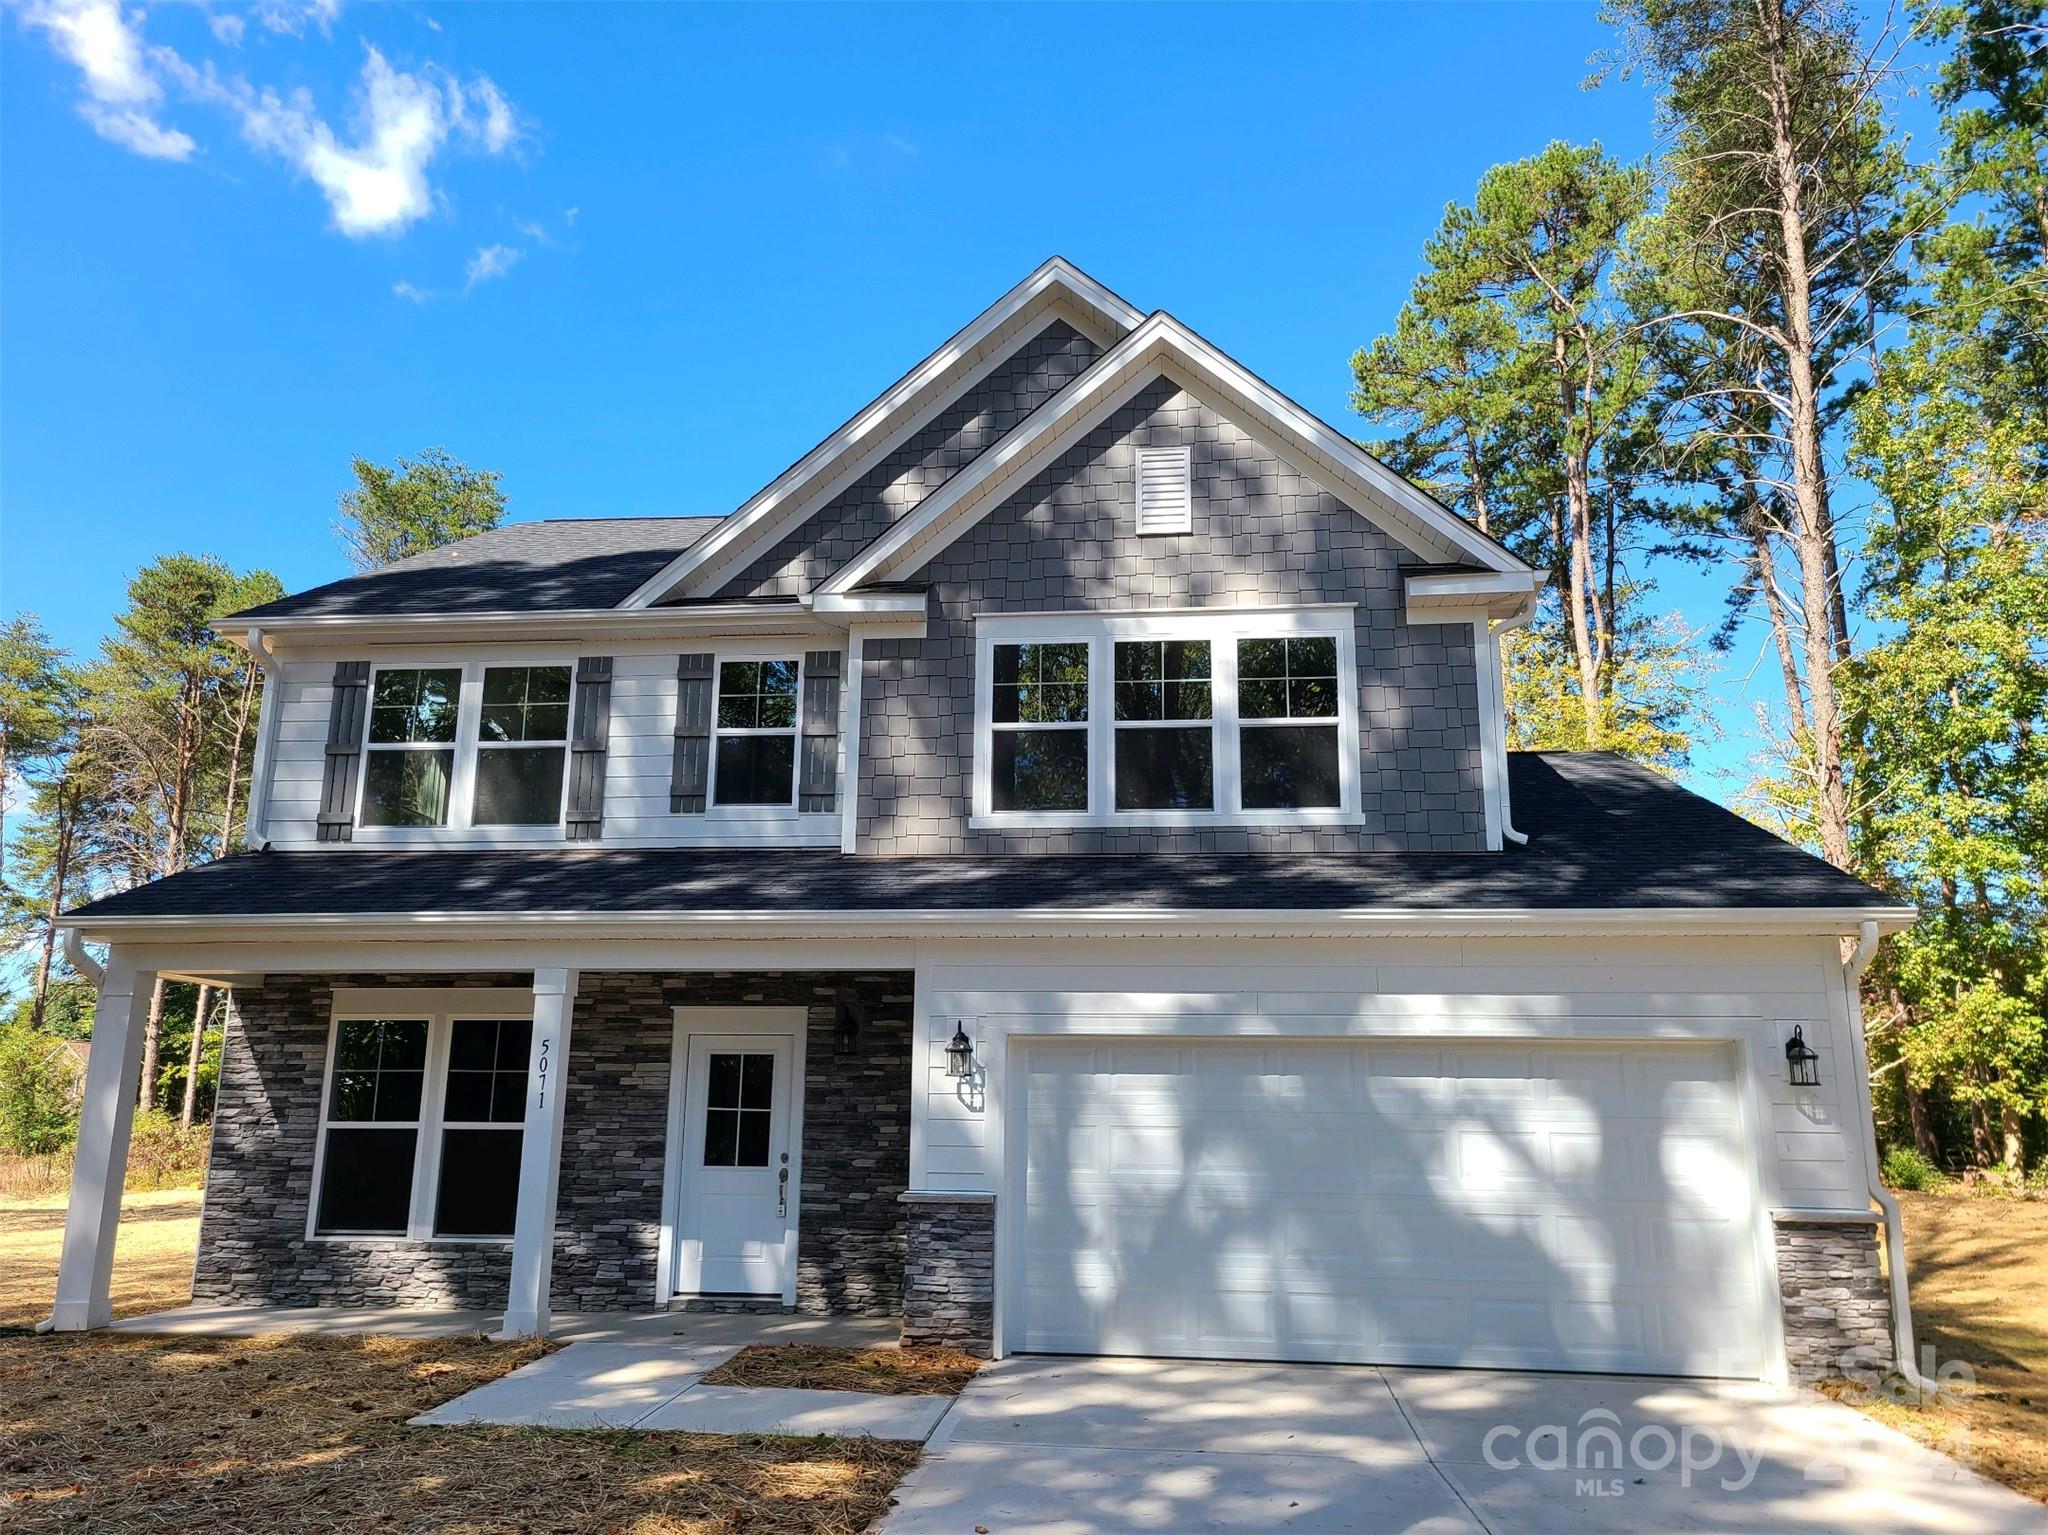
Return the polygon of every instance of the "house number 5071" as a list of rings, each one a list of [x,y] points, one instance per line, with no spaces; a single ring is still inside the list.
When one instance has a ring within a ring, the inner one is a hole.
[[[540,1042],[540,1052],[536,1068],[538,1098],[537,1105],[541,1110],[545,1108],[550,1059],[551,1040],[544,1036]]]

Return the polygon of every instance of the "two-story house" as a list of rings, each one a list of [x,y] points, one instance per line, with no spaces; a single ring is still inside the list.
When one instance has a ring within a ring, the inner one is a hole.
[[[211,1302],[503,1308],[510,1333],[545,1332],[551,1309],[758,1308],[901,1314],[905,1336],[1022,1351],[1452,1364],[1780,1378],[1854,1342],[1890,1346],[1857,973],[1879,931],[1911,917],[1876,892],[1650,772],[1603,754],[1510,753],[1503,725],[1500,635],[1530,616],[1543,577],[1164,312],[1144,314],[1063,260],[1049,261],[728,517],[524,522],[236,616],[267,680],[245,852],[73,912],[70,951],[108,944],[55,1326],[101,1324],[145,1003],[158,973],[233,988],[194,1296]]]

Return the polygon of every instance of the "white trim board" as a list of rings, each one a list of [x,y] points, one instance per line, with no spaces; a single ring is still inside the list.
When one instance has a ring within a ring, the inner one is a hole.
[[[881,458],[1007,354],[1002,342],[1027,338],[1008,334],[1058,304],[1066,319],[1101,339],[1122,336],[1143,321],[1142,313],[1060,256],[1046,261],[859,412],[621,602],[623,609],[648,608],[679,588],[691,592],[727,575],[754,551],[801,521],[839,485]]]
[[[1151,316],[1074,383],[995,446],[981,455],[818,589],[825,593],[849,592],[867,582],[900,578],[919,568],[999,504],[1006,489],[1022,483],[1149,383],[1162,375],[1225,414],[1425,559],[1474,563],[1487,571],[1528,576],[1530,567],[1162,311]]]

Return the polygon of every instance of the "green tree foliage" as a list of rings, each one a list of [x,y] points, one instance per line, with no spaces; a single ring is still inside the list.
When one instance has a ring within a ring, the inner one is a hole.
[[[496,471],[476,470],[436,446],[413,458],[400,457],[390,469],[359,456],[350,461],[357,485],[339,498],[336,531],[357,570],[371,570],[496,528],[503,519],[505,500]]]
[[[22,1156],[48,1156],[63,1151],[75,1139],[81,1065],[65,1040],[26,1027],[0,1026],[0,1150]]]
[[[1851,746],[1864,807],[1858,829],[1858,861],[1871,876],[1921,908],[1919,924],[1889,941],[1874,974],[1873,1018],[1885,1025],[1882,1054],[1903,1058],[1910,1091],[1935,1094],[1964,1110],[1977,1160],[2022,1162],[2025,1119],[2048,1110],[2048,531],[2048,398],[2039,369],[2048,338],[2041,193],[2047,33],[2007,3],[1932,8],[1929,24],[1957,50],[1939,77],[1945,141],[1920,200],[1957,210],[1954,220],[1920,238],[1920,292],[1902,345],[1887,355],[1877,384],[1855,408],[1855,465],[1879,490],[1885,511],[1868,548],[1868,611],[1883,635],[1844,672],[1844,694],[1861,729]],[[1922,1104],[1914,1115],[1921,1140],[1932,1139],[1932,1117]]]
[[[0,632],[0,847],[5,847],[4,808],[20,762],[35,760],[55,750],[67,733],[75,684],[64,657],[33,614],[16,614]]]
[[[1639,612],[1632,594],[1623,593],[1621,629],[1613,636],[1609,685],[1601,695],[1598,739],[1588,737],[1584,711],[1578,706],[1574,664],[1564,627],[1556,621],[1552,596],[1529,627],[1502,636],[1508,746],[1513,750],[1610,750],[1671,774],[1690,765],[1692,749],[1712,733],[1709,680],[1712,664],[1707,645],[1675,614],[1655,616]]]
[[[1488,171],[1470,207],[1453,203],[1423,254],[1426,265],[1391,331],[1353,356],[1354,407],[1390,433],[1372,447],[1552,576],[1558,603],[1545,631],[1563,640],[1569,668],[1545,667],[1542,682],[1579,709],[1573,737],[1589,745],[1628,749],[1611,726],[1640,705],[1611,696],[1634,673],[1616,665],[1616,637],[1630,619],[1619,610],[1632,588],[1621,573],[1624,540],[1637,512],[1631,493],[1641,445],[1640,406],[1649,383],[1641,341],[1619,296],[1617,280],[1630,231],[1647,209],[1652,185],[1647,167],[1620,164],[1597,148],[1553,143],[1540,154]],[[1520,648],[1531,658],[1551,655],[1540,638]]]

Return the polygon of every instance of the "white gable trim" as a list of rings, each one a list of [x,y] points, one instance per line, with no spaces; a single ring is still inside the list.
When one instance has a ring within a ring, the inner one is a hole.
[[[1161,374],[1229,415],[1283,457],[1426,560],[1476,564],[1487,571],[1522,574],[1530,570],[1523,562],[1163,312],[1152,315],[1051,403],[956,475],[917,509],[819,588],[821,592],[847,592],[868,581],[901,578],[922,566],[1000,503],[1001,499]]]
[[[645,608],[671,594],[702,595],[813,514],[824,503],[890,453],[961,394],[970,389],[1052,319],[1062,319],[1101,345],[1111,345],[1143,321],[1142,313],[1062,258],[1053,256],[883,393],[620,603],[621,608]]]

